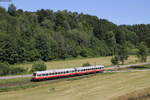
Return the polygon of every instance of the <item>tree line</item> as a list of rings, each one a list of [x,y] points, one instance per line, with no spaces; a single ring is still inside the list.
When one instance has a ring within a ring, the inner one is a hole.
[[[84,57],[107,56],[114,56],[115,60],[117,57],[123,63],[126,58],[127,60],[128,54],[135,54],[140,51],[139,47],[147,48],[146,52],[150,52],[150,25],[138,24],[140,25],[117,25],[105,19],[101,19],[95,16],[90,15],[81,13],[67,11],[67,10],[60,11],[46,10],[42,9],[35,12],[24,11],[21,9],[17,9],[12,3],[7,10],[0,6],[0,62],[6,62],[10,64],[20,63],[25,62],[29,62],[41,60],[46,61],[57,59],[62,59],[80,57]]]

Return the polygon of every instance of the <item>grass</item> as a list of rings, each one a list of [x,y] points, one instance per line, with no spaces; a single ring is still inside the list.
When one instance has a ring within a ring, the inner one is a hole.
[[[40,100],[42,99],[47,100],[111,100],[111,99],[119,97],[128,93],[143,89],[150,87],[150,72],[146,71],[147,72],[134,72],[114,73],[106,73],[93,75],[86,77],[84,75],[84,78],[76,77],[73,79],[66,79],[62,81],[56,82],[51,82],[47,84],[43,84],[33,88],[30,88],[21,90],[6,92],[0,93],[0,100],[33,100],[31,99]]]
[[[127,94],[114,99],[112,100],[150,100],[150,88],[145,88],[147,89],[143,89],[135,91],[131,93],[129,93]]]
[[[86,75],[74,77],[66,78],[62,79],[50,80],[37,82],[33,82],[32,83],[31,78],[23,78],[9,79],[4,79],[0,81],[0,92],[5,92],[18,90],[23,89],[36,87],[44,84],[50,84],[56,82],[64,81],[69,80],[76,80],[89,77],[96,75],[98,74],[88,74],[90,75]]]
[[[82,64],[87,63],[87,62],[91,64],[92,65],[100,65],[98,64],[108,66],[112,65],[111,64],[110,60],[111,60],[112,57],[110,56],[108,57],[104,57],[90,58],[74,59],[67,60],[63,60],[53,61],[45,62],[48,67],[48,69],[59,69],[63,68],[76,67],[82,66]],[[124,64],[127,64],[140,63],[135,61],[137,61],[137,57],[135,56],[130,56],[128,60],[124,62],[126,63]],[[23,66],[24,68],[28,68],[30,71],[32,64],[33,63],[30,63],[26,64],[17,64],[13,66]],[[150,57],[149,55],[148,60],[150,63]]]

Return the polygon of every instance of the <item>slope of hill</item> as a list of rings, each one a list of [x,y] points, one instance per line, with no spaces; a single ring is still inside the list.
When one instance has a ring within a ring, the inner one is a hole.
[[[24,62],[29,61],[33,61],[42,60],[46,61],[56,59],[62,59],[80,57],[85,57],[106,56],[110,56],[116,54],[121,50],[125,51],[129,51],[129,54],[135,54],[137,50],[138,43],[144,42],[145,45],[149,47],[150,33],[150,25],[123,26],[116,25],[109,21],[105,19],[101,19],[95,16],[85,14],[81,13],[66,11],[68,10],[58,11],[46,10],[42,9],[35,12],[30,12],[19,9],[17,10],[13,4],[9,6],[8,11],[0,6],[0,62],[7,62],[11,64]]]

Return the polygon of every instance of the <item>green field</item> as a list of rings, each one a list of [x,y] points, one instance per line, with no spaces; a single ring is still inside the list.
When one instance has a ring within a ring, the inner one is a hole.
[[[110,66],[111,65],[111,61],[110,63],[112,57],[110,56],[108,57],[104,57],[90,58],[74,59],[70,60],[66,60],[52,61],[46,62],[46,64],[49,70],[50,69],[58,69],[62,68],[77,67],[82,66],[82,64],[89,62],[90,64],[95,65],[95,64],[97,65],[101,64],[100,65]],[[129,64],[138,63],[140,62],[137,62],[137,57],[135,56],[130,56],[126,62],[125,60],[125,64]],[[31,63],[27,64],[16,64],[15,66],[25,67],[26,68],[30,69],[32,65]],[[149,55],[148,60],[150,63],[150,57]]]
[[[40,100],[110,100],[117,97],[121,96],[134,91],[150,87],[150,72],[148,71],[144,72],[134,72],[114,73],[109,73],[99,74],[93,75],[89,77],[81,78],[75,80],[71,79],[68,79],[63,81],[40,85],[36,87],[27,89],[0,93],[0,100],[33,100],[31,99]]]

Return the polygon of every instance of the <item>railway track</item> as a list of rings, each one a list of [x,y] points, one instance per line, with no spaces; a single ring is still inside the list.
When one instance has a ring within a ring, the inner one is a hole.
[[[135,66],[148,65],[150,64],[149,62],[147,63],[134,64],[126,65],[112,66],[111,66],[107,68],[105,68],[105,70],[119,68],[123,68]],[[27,74],[29,75],[22,75],[8,76],[0,77],[0,80],[5,79],[12,79],[19,78],[32,77],[32,74]],[[121,71],[106,71],[109,72],[123,72]],[[140,71],[144,71],[142,70],[137,70]]]

